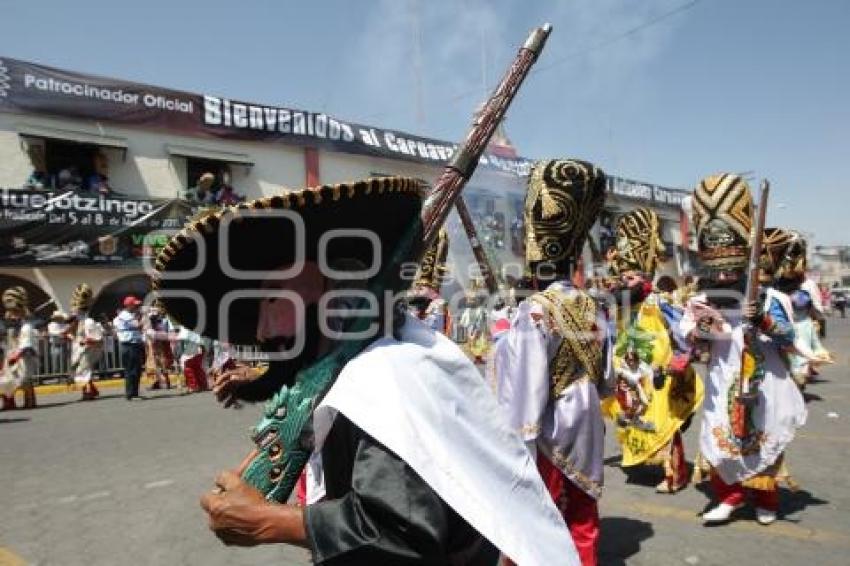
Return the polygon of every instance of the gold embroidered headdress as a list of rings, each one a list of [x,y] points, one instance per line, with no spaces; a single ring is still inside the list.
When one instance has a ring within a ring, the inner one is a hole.
[[[653,210],[644,207],[630,211],[619,218],[616,229],[616,249],[611,262],[611,272],[616,275],[632,270],[651,275],[655,272],[659,259],[663,257],[664,247],[661,237],[660,221],[657,215]]]
[[[801,234],[797,231],[774,227],[764,229],[762,257],[760,259],[761,266],[765,274],[773,280],[784,279],[798,279],[804,277],[807,267],[807,243]]]
[[[93,297],[93,292],[90,286],[85,283],[81,283],[73,291],[70,303],[71,312],[85,312],[89,310],[91,306]]]
[[[738,175],[726,173],[706,177],[694,191],[693,204],[693,222],[697,235],[699,256],[704,266],[710,270],[726,270],[743,271],[748,263],[750,233],[753,221],[753,204],[751,192],[745,180]]]
[[[5,310],[18,310],[22,312],[24,316],[29,316],[29,297],[25,288],[20,286],[14,286],[5,290],[2,295],[2,303]]]
[[[568,159],[560,160],[538,161],[533,166],[529,179],[524,211],[526,231],[526,260],[529,266],[544,261],[556,264],[575,258],[580,254],[589,231],[603,207],[605,196],[605,175],[602,170],[588,162]]]

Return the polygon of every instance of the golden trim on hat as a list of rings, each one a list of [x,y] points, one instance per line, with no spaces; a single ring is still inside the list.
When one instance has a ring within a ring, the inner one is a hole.
[[[654,274],[659,260],[663,257],[665,250],[661,235],[661,227],[659,218],[656,212],[646,207],[642,207],[626,213],[618,219],[616,229],[616,247],[611,262],[611,270],[613,274],[620,274],[626,271],[637,271],[647,274]]]
[[[702,180],[694,191],[692,216],[697,238],[699,256],[704,266],[710,270],[745,270],[748,260],[754,209],[751,191],[745,180],[737,174],[723,173],[710,176]]]
[[[526,231],[526,261],[529,265],[543,261],[556,263],[579,256],[588,233],[602,209],[605,197],[605,174],[601,169],[585,161],[567,159],[535,162],[530,173],[524,209],[524,216]]]
[[[227,225],[226,241],[230,247],[229,260],[233,269],[250,272],[272,272],[294,261],[295,228],[291,218],[262,214],[266,211],[293,211],[301,217],[305,230],[305,260],[316,261],[317,240],[330,230],[367,230],[376,235],[381,244],[382,258],[373,258],[372,242],[362,237],[335,237],[327,249],[327,260],[335,257],[362,258],[366,266],[375,261],[390,261],[399,242],[412,229],[421,228],[420,215],[424,186],[418,179],[401,177],[381,177],[346,183],[317,186],[278,194],[210,212],[192,220],[162,248],[155,260],[155,271],[151,277],[151,287],[170,318],[205,335],[238,344],[256,344],[258,313],[246,308],[233,309],[226,320],[227,328],[222,328],[218,319],[218,308],[228,293],[234,291],[253,291],[263,288],[264,281],[248,275],[241,279],[229,276],[219,262],[220,244],[225,238],[220,227]],[[202,297],[206,305],[206,328],[195,328],[201,315],[190,295]],[[399,279],[391,282],[390,288],[397,293],[410,284]],[[405,261],[418,261],[421,250],[411,248]],[[260,299],[244,299],[248,303]]]

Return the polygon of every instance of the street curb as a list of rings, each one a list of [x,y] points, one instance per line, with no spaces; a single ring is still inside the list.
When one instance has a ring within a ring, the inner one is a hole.
[[[82,389],[75,384],[65,385],[67,384],[52,384],[36,386],[35,390],[37,396],[46,395],[53,395],[57,394],[78,392]],[[94,383],[98,389],[116,389],[124,387],[124,378],[111,378],[103,380],[96,380]],[[141,385],[149,385],[153,383],[153,379],[145,377],[140,382]],[[180,375],[170,375],[169,378],[180,378],[178,382],[182,382],[184,376]]]

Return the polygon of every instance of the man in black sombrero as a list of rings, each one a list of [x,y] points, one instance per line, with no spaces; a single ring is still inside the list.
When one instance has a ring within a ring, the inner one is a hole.
[[[303,385],[330,368],[337,379],[312,412],[312,434],[302,442],[316,447],[308,470],[307,507],[272,503],[235,473],[223,472],[216,480],[218,488],[201,499],[215,534],[227,544],[246,545],[281,542],[307,546],[317,564],[494,564],[498,549],[523,564],[578,564],[575,549],[523,443],[504,418],[479,373],[454,343],[409,314],[402,300],[410,283],[400,275],[420,259],[422,236],[420,184],[413,179],[385,178],[305,189],[238,205],[194,221],[175,237],[158,258],[152,284],[169,315],[183,325],[225,342],[259,346],[274,357],[260,378],[248,366],[239,364],[217,375],[214,391],[227,406],[238,400],[257,401],[270,398],[284,385]],[[355,337],[352,330],[369,330]]]

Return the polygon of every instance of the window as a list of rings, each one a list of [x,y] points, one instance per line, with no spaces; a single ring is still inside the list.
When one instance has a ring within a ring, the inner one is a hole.
[[[222,172],[229,171],[229,167],[226,162],[208,159],[188,157],[186,158],[187,166],[187,182],[186,186],[189,188],[197,188],[200,177],[206,173],[212,173],[215,177],[212,186],[212,191],[217,191],[220,187],[222,183]]]
[[[94,174],[94,164],[95,156],[98,152],[98,148],[92,145],[56,140],[44,140],[46,169],[53,178],[53,188],[66,188],[69,184],[82,188],[85,180]],[[71,172],[72,178],[68,179],[62,171]]]
[[[32,171],[23,188],[36,189],[64,189],[81,190],[85,188],[85,181],[95,173],[95,159],[100,150],[97,146],[66,141],[47,139],[32,140],[28,143],[27,150],[32,167]]]
[[[122,138],[97,134],[91,132],[61,129],[22,124],[17,127],[33,169],[23,186],[30,189],[89,190],[106,194],[112,192],[109,177],[109,170],[118,149],[125,157],[127,148],[126,141]]]

